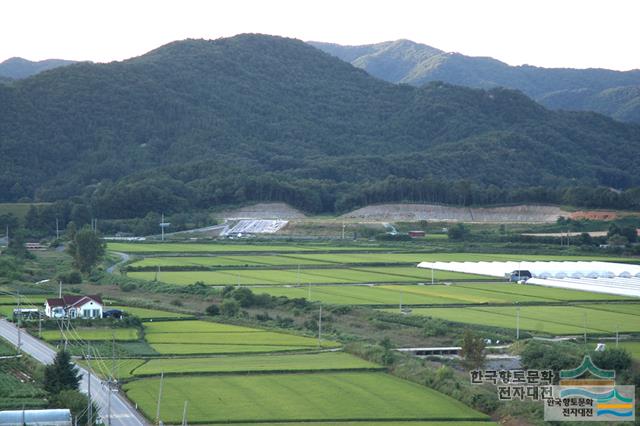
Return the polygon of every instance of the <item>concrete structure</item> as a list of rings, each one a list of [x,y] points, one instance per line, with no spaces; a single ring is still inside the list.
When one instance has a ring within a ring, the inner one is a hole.
[[[102,318],[103,310],[103,303],[100,296],[72,296],[66,295],[61,298],[47,299],[45,303],[45,315],[50,318]]]

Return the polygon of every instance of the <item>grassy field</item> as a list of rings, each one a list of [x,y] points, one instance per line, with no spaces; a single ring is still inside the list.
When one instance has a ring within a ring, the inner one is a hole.
[[[369,369],[380,368],[377,365],[345,353],[339,352],[329,352],[325,353],[318,353],[287,355],[238,356],[231,356],[200,358],[186,358],[152,359],[132,371],[134,376],[140,376],[159,375],[162,371],[166,374],[175,373],[218,373],[241,372],[288,371],[300,371],[342,369]]]
[[[107,244],[107,249],[111,251],[131,253],[214,253],[237,252],[298,252],[321,251],[357,251],[382,250],[383,248],[375,246],[351,246],[329,245],[303,245],[289,244],[285,245],[263,244],[230,244],[208,243],[122,243],[112,242]]]
[[[485,415],[477,412],[457,401],[425,387],[382,373],[349,373],[234,375],[220,376],[174,377],[165,378],[161,414],[162,421],[169,422],[180,422],[184,400],[189,400],[189,422],[237,421],[372,420],[437,420],[450,419],[455,420],[486,419]],[[152,418],[155,410],[159,384],[159,378],[139,380],[123,385],[128,397],[135,401],[148,418]]]
[[[299,273],[296,269],[266,270],[230,270],[208,271],[172,271],[156,273],[157,272],[128,272],[129,277],[152,281],[157,277],[158,281],[181,285],[188,285],[200,281],[209,285],[270,285],[317,284],[334,283],[338,284],[371,283],[420,282],[431,281],[431,271],[412,267],[363,267],[359,268],[300,269]],[[435,271],[435,280],[481,280],[489,278],[483,276],[444,271]]]
[[[564,335],[575,334],[580,335],[586,331],[593,334],[608,334],[618,332],[640,332],[640,321],[636,314],[625,312],[629,309],[640,310],[640,304],[628,305],[608,305],[608,310],[595,309],[591,305],[569,306],[524,306],[520,308],[520,329],[538,333]],[[424,315],[456,322],[476,324],[506,328],[516,328],[516,307],[471,307],[467,308],[417,308],[412,310],[412,315]]]
[[[422,304],[464,304],[489,303],[542,302],[604,300],[623,300],[630,299],[620,296],[613,296],[602,294],[534,286],[527,286],[505,283],[459,283],[450,285],[423,285],[335,286],[328,285],[322,286],[280,287],[261,287],[252,289],[256,294],[267,293],[273,296],[284,296],[290,298],[305,298],[309,300],[332,304],[367,305],[386,304],[390,305],[399,304],[402,300],[403,305]]]
[[[65,333],[70,341],[80,340],[91,341],[110,341],[115,336],[115,341],[134,341],[139,339],[138,330],[133,328],[78,328],[69,333],[65,332]],[[66,339],[59,330],[44,330],[42,333],[42,338],[47,341],[60,341]]]
[[[145,338],[152,348],[162,354],[218,354],[268,352],[277,352],[314,349],[318,347],[318,339],[238,326],[200,321],[176,321],[169,322],[145,323]],[[336,342],[323,341],[322,346],[326,348],[339,346]]]

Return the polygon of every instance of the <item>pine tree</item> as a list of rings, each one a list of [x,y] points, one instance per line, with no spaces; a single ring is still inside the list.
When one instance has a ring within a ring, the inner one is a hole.
[[[78,369],[71,363],[71,356],[69,352],[62,350],[57,353],[53,363],[54,364],[46,365],[44,373],[44,387],[50,394],[57,394],[64,390],[78,390],[80,381],[80,377],[78,373]]]

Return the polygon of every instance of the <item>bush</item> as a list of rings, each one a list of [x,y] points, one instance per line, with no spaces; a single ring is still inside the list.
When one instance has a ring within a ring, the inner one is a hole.
[[[410,241],[413,239],[407,234],[393,234],[383,233],[375,236],[376,241]]]
[[[62,273],[58,274],[56,280],[61,281],[66,284],[78,284],[82,283],[82,277],[79,271],[73,270],[75,271],[70,271],[66,273]]]
[[[120,283],[120,287],[123,292],[130,292],[136,290],[137,288],[136,284],[128,282],[126,282],[121,284]]]
[[[216,316],[220,315],[220,310],[219,306],[215,304],[211,304],[205,309],[205,313],[210,316]]]
[[[591,357],[594,364],[602,369],[609,370],[614,370],[619,374],[627,371],[631,369],[632,359],[631,355],[624,349],[618,348],[607,348],[605,351],[592,353]]]
[[[220,311],[222,315],[229,317],[237,316],[240,310],[240,304],[234,299],[226,299],[222,302]]]

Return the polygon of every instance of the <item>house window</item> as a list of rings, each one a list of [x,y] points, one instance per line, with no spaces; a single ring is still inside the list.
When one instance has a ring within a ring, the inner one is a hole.
[[[99,311],[98,309],[94,309],[93,312],[93,313],[92,317],[97,318],[100,316]]]
[[[84,309],[83,312],[82,316],[86,318],[89,318],[91,315],[91,310],[87,309]]]

